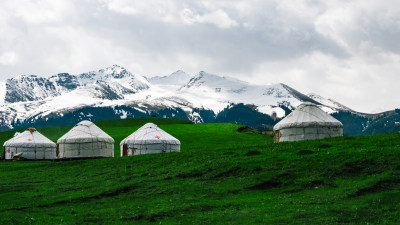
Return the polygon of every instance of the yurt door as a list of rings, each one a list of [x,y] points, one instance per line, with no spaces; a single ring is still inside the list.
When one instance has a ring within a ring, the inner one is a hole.
[[[59,144],[57,144],[56,151],[56,157],[59,158],[59,152],[60,154],[59,148]]]
[[[9,147],[8,147],[6,151],[5,158],[6,159],[12,159],[12,152]]]
[[[275,131],[274,134],[274,142],[277,143],[279,142],[280,134],[280,132],[279,131]]]
[[[129,145],[125,144],[123,146],[123,154],[121,155],[125,156],[128,156],[128,146]]]

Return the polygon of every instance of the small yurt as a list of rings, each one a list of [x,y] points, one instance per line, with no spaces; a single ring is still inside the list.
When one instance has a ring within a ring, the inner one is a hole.
[[[61,137],[58,141],[58,149],[60,158],[80,158],[103,157],[114,157],[114,139],[107,134],[93,123],[89,121],[82,121],[76,125],[67,133]]]
[[[16,133],[14,137],[4,143],[4,155],[5,159],[12,159],[17,153],[22,153],[21,157],[28,159],[57,159],[56,148],[56,144],[50,140],[33,128],[30,128],[25,131],[21,133]]]
[[[160,128],[156,125],[152,123],[147,123],[122,141],[120,144],[121,152],[121,156],[127,156],[145,154],[153,153],[176,152],[180,152],[180,141]]]
[[[308,140],[328,138],[329,137],[343,136],[343,127],[342,123],[328,114],[322,110],[316,105],[309,102],[307,102],[300,105],[292,112],[274,126],[274,142]]]

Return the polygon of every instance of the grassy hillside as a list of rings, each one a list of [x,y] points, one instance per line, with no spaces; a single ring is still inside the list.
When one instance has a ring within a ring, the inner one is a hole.
[[[352,137],[343,137],[321,140],[274,144],[269,136],[252,133],[237,133],[238,124],[164,124],[159,126],[181,140],[183,150],[179,153],[157,154],[120,158],[53,162],[49,161],[0,162],[0,224],[40,223],[66,224],[97,223],[106,224],[117,223],[139,223],[224,224],[282,224],[383,223],[400,223],[400,134],[393,134]],[[96,123],[118,140],[133,132],[135,127],[140,126],[138,121],[125,120],[120,121]],[[56,140],[67,128],[42,128],[42,132]],[[2,139],[7,133],[0,133]]]

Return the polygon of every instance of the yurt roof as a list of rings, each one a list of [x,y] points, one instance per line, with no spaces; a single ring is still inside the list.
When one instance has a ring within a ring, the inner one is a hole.
[[[43,135],[35,129],[34,128],[30,128],[25,131],[21,133],[18,134],[9,140],[4,143],[5,148],[6,147],[56,147],[56,144]]]
[[[157,144],[161,143],[170,144],[180,144],[180,141],[174,137],[158,127],[158,126],[152,123],[147,123],[122,141],[121,144]]]
[[[343,127],[342,123],[327,113],[322,110],[316,105],[309,102],[307,102],[300,105],[292,112],[274,126],[273,130],[279,130],[284,128],[295,127]]]
[[[93,123],[89,121],[82,121],[76,125],[68,132],[59,139],[58,138],[58,143],[84,143],[101,141],[102,142],[114,143],[114,139],[106,133]]]

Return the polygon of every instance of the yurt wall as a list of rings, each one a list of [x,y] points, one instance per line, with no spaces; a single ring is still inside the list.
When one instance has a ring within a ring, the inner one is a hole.
[[[68,132],[59,139],[58,142],[59,158],[81,158],[102,157],[114,157],[114,139],[107,134],[98,127],[93,123],[89,121],[83,121],[79,123]]]
[[[121,151],[121,156],[127,156],[145,154],[157,153],[176,152],[180,152],[180,141],[160,128],[156,125],[152,123],[147,123],[122,141],[121,141],[120,145]]]
[[[328,114],[322,110],[316,105],[312,103],[307,102],[303,103],[299,106],[282,120],[274,126],[274,142],[308,140],[328,138],[329,137],[343,136],[343,127],[342,123]]]
[[[57,158],[56,151],[56,144],[41,134],[34,128],[30,128],[22,133],[17,133],[14,137],[4,143],[3,149],[5,154],[5,159],[12,159],[17,153],[22,153],[21,157],[27,159],[53,159]]]

